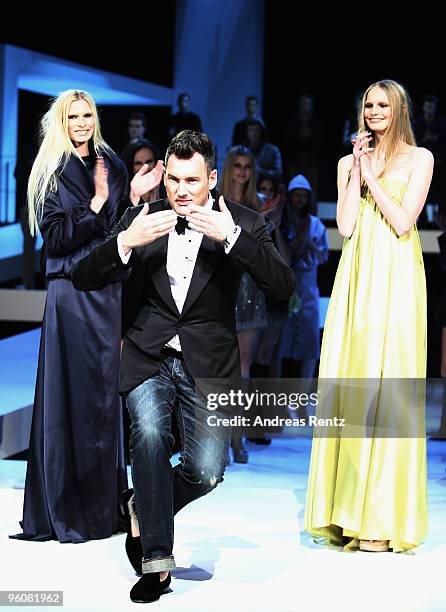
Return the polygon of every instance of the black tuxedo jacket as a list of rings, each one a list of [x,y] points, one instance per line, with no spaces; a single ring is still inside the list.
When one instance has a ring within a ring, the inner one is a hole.
[[[79,290],[93,290],[123,279],[123,272],[137,280],[143,288],[144,303],[125,336],[121,359],[120,392],[126,394],[160,369],[162,358],[159,352],[174,335],[179,334],[185,365],[193,378],[240,378],[240,364],[235,319],[235,309],[241,277],[244,271],[248,272],[263,291],[277,299],[289,299],[295,288],[295,276],[276,250],[261,215],[241,205],[226,201],[235,223],[241,227],[241,233],[229,253],[225,253],[223,245],[204,236],[198,254],[188,293],[181,314],[178,310],[172,295],[166,268],[168,240],[167,235],[145,246],[133,249],[128,265],[122,264],[117,247],[117,235],[129,227],[134,217],[140,213],[141,206],[129,207],[106,241],[77,263],[72,272],[73,285]],[[167,198],[150,204],[149,214],[170,208]],[[214,202],[214,209],[218,209],[218,195]]]

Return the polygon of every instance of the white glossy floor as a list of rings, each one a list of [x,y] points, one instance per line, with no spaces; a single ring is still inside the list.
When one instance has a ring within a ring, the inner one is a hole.
[[[446,442],[429,441],[429,483],[430,529],[427,541],[412,554],[345,552],[320,547],[301,532],[310,444],[308,439],[277,438],[269,448],[250,445],[249,465],[230,465],[223,482],[213,493],[189,506],[177,516],[175,556],[178,567],[173,574],[172,591],[155,604],[148,604],[153,609],[191,611],[264,612],[337,610],[350,611],[445,611],[446,605]],[[123,551],[124,534],[105,540],[76,545],[53,542],[37,543],[7,539],[8,535],[20,531],[17,520],[21,517],[25,463],[5,460],[0,462],[1,552],[0,590],[64,590],[64,610],[82,611],[139,609],[129,599],[129,591],[136,579]]]

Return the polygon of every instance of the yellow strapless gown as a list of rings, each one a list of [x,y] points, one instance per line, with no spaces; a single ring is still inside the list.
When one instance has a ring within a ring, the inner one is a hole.
[[[401,378],[424,379],[426,372],[426,285],[421,246],[416,226],[404,237],[398,237],[375,204],[370,192],[366,191],[361,201],[355,230],[349,239],[345,239],[327,314],[322,344],[319,375],[320,379],[365,378]],[[325,536],[333,543],[341,544],[343,535],[354,539],[348,546],[354,548],[359,539],[389,540],[394,551],[403,551],[420,544],[427,534],[426,440],[424,433],[424,402],[420,404],[416,418],[424,435],[397,438],[381,437],[313,437],[304,527],[312,536]],[[395,202],[401,204],[407,187],[404,183],[390,179],[381,179],[382,186]]]

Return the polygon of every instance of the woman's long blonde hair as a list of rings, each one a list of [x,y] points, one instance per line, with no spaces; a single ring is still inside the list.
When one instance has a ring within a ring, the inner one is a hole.
[[[251,163],[251,173],[250,178],[245,187],[245,190],[243,203],[255,210],[259,210],[259,200],[256,187],[257,180],[256,163],[255,157],[249,149],[240,145],[231,148],[228,152],[225,160],[219,187],[220,194],[229,199],[231,198],[233,170],[234,164],[237,157],[246,157],[250,159]]]
[[[364,113],[366,100],[369,93],[374,87],[379,87],[384,90],[389,100],[390,107],[392,111],[392,116],[391,121],[378,147],[383,150],[385,158],[385,164],[379,176],[383,176],[388,167],[395,161],[398,154],[399,148],[402,142],[415,146],[417,146],[411,124],[412,105],[408,94],[403,86],[395,81],[386,79],[379,81],[370,85],[364,93],[363,97],[358,109],[358,125],[359,131],[369,130],[364,119]]]
[[[96,105],[90,94],[84,91],[71,89],[63,92],[53,100],[49,109],[42,119],[40,129],[40,138],[41,144],[30,174],[28,185],[28,207],[29,223],[31,234],[35,235],[42,212],[47,193],[56,190],[56,174],[63,160],[63,168],[72,154],[79,156],[68,135],[68,119],[71,102],[84,99],[90,106],[94,119],[94,127],[92,142],[96,155],[100,154],[101,149],[109,152],[113,152],[102,138]]]

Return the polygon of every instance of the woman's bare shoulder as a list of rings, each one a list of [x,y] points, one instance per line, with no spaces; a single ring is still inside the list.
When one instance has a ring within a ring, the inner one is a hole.
[[[341,171],[349,171],[351,168],[353,164],[353,154],[349,154],[339,159],[338,166],[338,170]]]
[[[412,158],[416,160],[418,162],[423,161],[427,163],[433,163],[434,158],[432,152],[426,148],[422,147],[418,147],[414,146],[413,148],[412,146]]]
[[[410,176],[417,174],[421,171],[431,173],[433,168],[434,163],[434,159],[432,153],[427,149],[423,147],[411,146],[406,151],[408,155],[408,160],[407,164]]]

